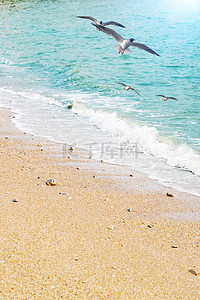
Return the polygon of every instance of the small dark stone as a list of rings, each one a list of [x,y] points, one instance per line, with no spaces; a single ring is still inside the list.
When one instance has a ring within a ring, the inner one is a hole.
[[[152,226],[151,225],[147,225],[148,228],[152,228]]]
[[[168,193],[167,191],[167,196],[169,197],[173,197],[175,196],[171,193]]]
[[[189,269],[191,270],[187,271],[196,276],[199,274],[193,269]]]
[[[12,202],[18,202],[17,199],[13,199]]]
[[[179,248],[176,246],[171,246],[171,248]]]
[[[70,111],[71,110],[74,104],[72,101],[67,107]]]
[[[131,208],[128,208],[127,211],[130,212],[131,212]]]
[[[133,174],[130,174],[130,177],[133,177]]]

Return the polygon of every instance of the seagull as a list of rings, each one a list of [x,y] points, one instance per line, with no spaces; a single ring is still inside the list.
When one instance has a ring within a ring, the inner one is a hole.
[[[159,96],[163,98],[162,100],[165,102],[166,101],[169,99],[176,100],[177,101],[179,100],[173,97],[167,97],[163,95],[157,95],[155,96]]]
[[[94,18],[89,16],[77,16],[77,18],[80,18],[92,20],[94,22],[98,25],[105,26],[109,25],[113,25],[125,28],[125,26],[117,22],[113,21],[104,22],[102,21],[98,21]],[[98,27],[97,29],[99,30]]]
[[[120,82],[115,82],[118,84],[123,85],[125,90],[128,91],[130,89],[134,91],[139,95],[141,96],[139,92],[138,92],[130,86]]]
[[[92,23],[93,26],[98,27],[96,28],[108,35],[115,40],[120,44],[120,46],[116,45],[114,45],[115,50],[119,53],[122,54],[131,52],[131,50],[127,48],[130,46],[136,47],[144,50],[154,55],[160,56],[160,55],[147,46],[143,44],[139,43],[133,42],[134,40],[133,38],[127,39],[125,39],[121,36],[115,31],[107,27]]]

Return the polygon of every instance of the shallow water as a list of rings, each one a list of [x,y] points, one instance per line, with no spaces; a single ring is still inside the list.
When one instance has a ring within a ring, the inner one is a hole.
[[[199,178],[200,174],[200,84],[199,41],[200,7],[197,1],[182,0],[175,3],[171,0],[159,1],[91,1],[63,1],[0,1],[0,97],[2,106],[12,108],[18,114],[14,120],[19,128],[34,134],[47,137],[55,141],[84,147],[95,158],[130,165],[163,183],[200,196]],[[90,15],[104,21],[115,20],[125,25],[126,28],[111,27],[126,38],[134,37],[137,42],[144,43],[160,54],[160,58],[132,46],[130,54],[120,56],[114,49],[115,41],[92,26],[90,21],[76,18],[77,15]],[[123,82],[129,84],[141,93],[141,97],[131,90],[126,91],[115,82]],[[179,101],[169,100],[164,103],[157,93],[176,97]],[[66,108],[71,102],[75,102],[71,111]]]

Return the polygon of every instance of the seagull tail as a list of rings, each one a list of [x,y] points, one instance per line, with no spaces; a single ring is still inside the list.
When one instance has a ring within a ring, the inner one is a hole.
[[[127,54],[131,52],[131,50],[127,48],[124,52],[124,54]]]
[[[131,52],[132,51],[128,49],[124,50],[121,46],[117,45],[115,45],[113,46],[116,51],[121,54],[126,54]]]

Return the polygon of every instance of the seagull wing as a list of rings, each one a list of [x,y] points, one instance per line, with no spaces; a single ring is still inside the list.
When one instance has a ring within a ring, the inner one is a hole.
[[[173,97],[167,97],[168,99],[172,99],[177,101],[179,100]]]
[[[162,95],[155,95],[158,96],[166,98],[166,96]]]
[[[113,25],[125,28],[125,26],[117,22],[113,21],[107,21],[109,22],[104,22],[103,26],[104,25],[105,26],[109,25]]]
[[[98,27],[96,28],[108,35],[119,43],[121,44],[124,40],[125,39],[121,36],[115,31],[107,27],[95,24],[96,23],[92,23],[92,25]]]
[[[96,23],[98,22],[95,18],[88,16],[77,16],[77,18],[80,18],[87,19],[91,20]]]
[[[122,85],[126,87],[127,85],[123,83],[117,82],[115,83]]]
[[[150,53],[155,55],[160,56],[160,55],[153,50],[147,46],[143,44],[134,42],[132,42],[130,46],[133,46],[144,50]]]
[[[138,92],[134,89],[130,87],[130,89],[134,91],[139,95],[141,96],[139,92]]]

